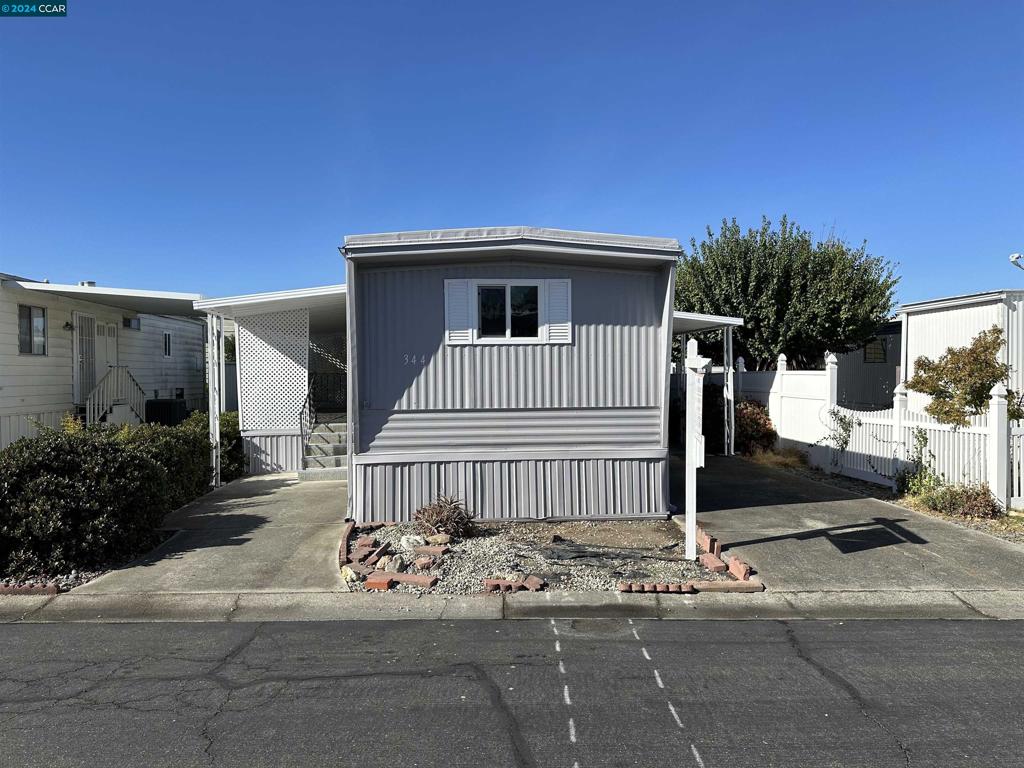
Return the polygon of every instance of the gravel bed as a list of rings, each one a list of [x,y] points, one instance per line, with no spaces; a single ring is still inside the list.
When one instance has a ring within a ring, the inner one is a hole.
[[[74,570],[69,573],[49,575],[43,574],[19,578],[11,577],[0,578],[0,587],[8,588],[15,587],[46,587],[51,585],[55,586],[59,592],[65,592],[90,581],[107,572],[106,570],[89,571],[85,570]]]
[[[438,576],[438,582],[430,591],[401,583],[394,590],[408,593],[461,594],[481,593],[484,578],[506,578],[515,581],[533,573],[546,580],[550,590],[580,591],[614,591],[620,581],[661,582],[681,582],[695,580],[716,580],[725,578],[683,558],[683,537],[677,526],[670,521],[575,521],[561,523],[531,522],[478,523],[476,535],[449,545],[451,550],[428,573]],[[408,563],[414,559],[412,551],[401,546],[401,539],[419,533],[412,523],[377,529],[372,533],[380,543],[386,542]],[[557,553],[574,544],[585,546],[598,556],[558,560]],[[363,590],[361,583],[351,585],[356,590]]]

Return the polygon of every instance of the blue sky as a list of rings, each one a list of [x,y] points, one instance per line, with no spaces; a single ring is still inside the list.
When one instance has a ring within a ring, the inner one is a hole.
[[[344,268],[336,249],[346,233],[466,226],[520,224],[692,238],[727,216],[751,226],[784,213],[814,233],[834,232],[900,264],[900,301],[1024,284],[1024,274],[1009,267],[1007,254],[1024,250],[1024,6],[1021,2],[591,2],[325,2],[165,3],[70,0],[67,19],[0,19],[0,270],[64,282],[88,278],[108,285],[197,291],[210,296],[341,282]]]

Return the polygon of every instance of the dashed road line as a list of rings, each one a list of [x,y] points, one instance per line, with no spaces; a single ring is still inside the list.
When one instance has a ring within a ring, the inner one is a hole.
[[[569,720],[569,734],[570,742],[576,744],[577,740],[574,720],[570,717]]]
[[[561,674],[565,675],[566,671],[563,660],[559,659],[558,669]]]
[[[681,729],[684,727],[682,722],[673,704],[669,700],[668,707],[678,727]]]
[[[654,676],[656,680],[658,687],[662,689],[665,687],[658,670],[654,668]]]
[[[695,745],[691,743],[691,751],[696,761],[699,768],[705,768],[705,765]]]
[[[563,700],[566,706],[571,706],[572,702],[571,701],[568,684],[563,687]]]
[[[651,661],[652,660],[646,648],[647,647],[643,647],[642,646],[641,651],[643,655],[647,661]]]

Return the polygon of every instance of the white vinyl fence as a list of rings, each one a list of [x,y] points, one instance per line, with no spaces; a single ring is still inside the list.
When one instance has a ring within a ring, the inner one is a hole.
[[[1006,389],[998,383],[991,392],[988,413],[973,417],[967,427],[954,427],[939,423],[927,413],[909,410],[906,388],[901,384],[895,390],[891,409],[860,412],[837,405],[837,360],[828,354],[824,371],[788,371],[785,355],[780,355],[775,371],[747,372],[741,357],[736,361],[736,400],[752,399],[767,404],[781,447],[796,447],[806,451],[811,462],[825,470],[892,487],[900,470],[908,466],[919,429],[926,439],[925,451],[933,469],[951,483],[987,483],[1003,505],[1024,506],[1024,423],[1008,423]],[[848,443],[841,447],[848,432]]]

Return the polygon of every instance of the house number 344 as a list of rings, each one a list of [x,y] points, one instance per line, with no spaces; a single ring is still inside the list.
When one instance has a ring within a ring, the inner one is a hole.
[[[413,354],[404,354],[404,365],[423,365],[426,361],[426,354],[419,355]]]

